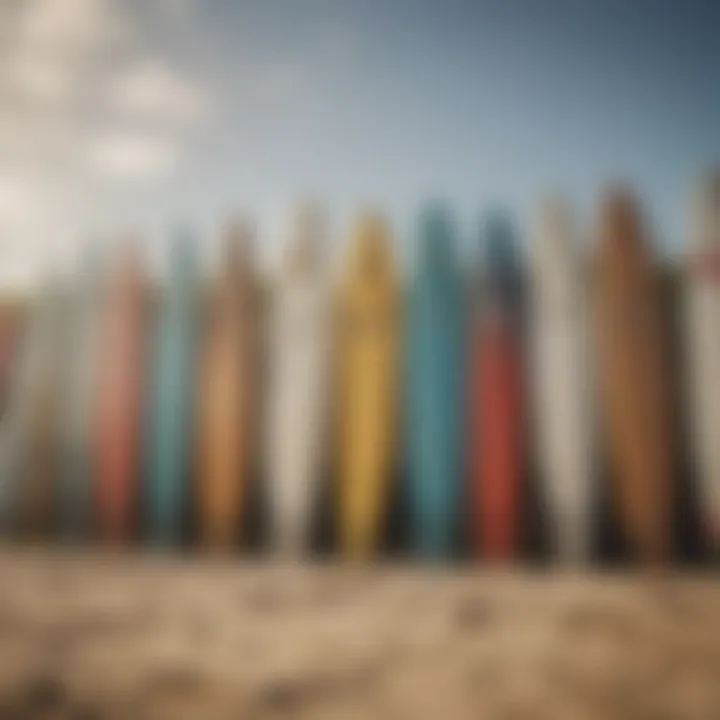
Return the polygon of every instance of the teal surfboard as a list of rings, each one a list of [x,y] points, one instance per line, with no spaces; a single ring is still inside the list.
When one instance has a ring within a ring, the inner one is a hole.
[[[417,265],[408,300],[407,391],[406,424],[408,436],[408,503],[412,549],[417,555],[430,558],[447,557],[453,553],[456,534],[460,521],[459,507],[462,489],[463,415],[463,284],[454,253],[455,230],[448,211],[442,206],[432,205],[422,213],[418,230]]]
[[[152,387],[150,391],[152,399],[147,457],[147,484],[146,507],[148,536],[153,545],[172,546],[181,542],[188,511],[192,462],[194,401],[198,278],[195,240],[186,232],[176,237],[170,248],[168,278],[160,299],[155,334],[154,366],[152,372]]]

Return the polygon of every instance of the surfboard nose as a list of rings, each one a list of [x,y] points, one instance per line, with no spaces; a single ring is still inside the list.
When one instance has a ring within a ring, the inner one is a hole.
[[[522,271],[520,261],[518,239],[511,215],[503,209],[497,208],[489,213],[480,233],[480,252],[481,272],[484,277],[487,303],[496,301],[502,305],[515,306],[522,295]]]
[[[171,240],[169,251],[169,268],[171,274],[183,279],[189,276],[194,272],[197,257],[197,245],[194,233],[188,228],[181,228],[176,231]]]
[[[720,253],[720,169],[708,171],[700,180],[693,195],[690,211],[691,232],[689,236],[689,251],[695,253]]]
[[[376,211],[368,211],[358,218],[353,242],[354,248],[352,253],[350,270],[351,274],[374,276],[379,274],[388,269],[391,262],[389,248],[389,240],[390,232],[388,222],[382,214]]]
[[[601,243],[611,251],[626,252],[638,246],[641,235],[641,225],[639,204],[634,194],[627,188],[621,185],[609,187],[605,192],[601,206],[600,224],[601,230]]]
[[[534,243],[536,247],[535,257],[540,260],[552,258],[555,263],[569,256],[575,248],[572,240],[575,234],[574,229],[574,221],[569,204],[565,199],[559,196],[551,196],[541,203],[537,212],[534,226],[535,230]]]
[[[421,267],[435,269],[442,268],[452,263],[452,244],[455,232],[450,210],[445,204],[439,201],[429,201],[421,211],[419,219],[419,257]]]
[[[506,210],[499,208],[492,210],[489,214],[481,234],[481,244],[484,255],[484,259],[490,272],[501,271],[514,268],[517,259],[516,238],[512,219]]]
[[[569,285],[573,286],[577,279],[576,267],[581,261],[581,251],[576,224],[569,202],[563,197],[557,195],[548,198],[540,204],[536,212],[532,229],[532,242],[530,248],[530,257],[532,269],[532,283],[538,291],[542,286],[542,292],[535,295],[535,300],[555,298],[562,303],[561,299],[567,295]]]
[[[144,263],[142,252],[140,248],[140,241],[137,237],[131,236],[124,239],[117,249],[113,262],[114,267],[111,276],[119,281],[129,278],[133,278],[142,274]]]
[[[254,228],[250,221],[244,216],[234,216],[228,222],[224,230],[221,254],[222,256],[221,272],[223,276],[234,278],[239,274],[250,272],[254,262]]]
[[[325,218],[321,207],[316,203],[308,201],[300,204],[296,209],[289,240],[285,247],[284,264],[286,271],[292,273],[303,273],[313,271],[320,263],[322,258],[325,232]]]

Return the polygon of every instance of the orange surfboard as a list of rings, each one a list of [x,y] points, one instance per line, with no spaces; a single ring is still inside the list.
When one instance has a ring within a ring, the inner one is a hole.
[[[221,273],[212,290],[210,301],[204,318],[199,380],[198,481],[196,496],[198,500],[200,535],[203,545],[215,549],[231,549],[237,542],[254,456],[254,407],[257,348],[257,291],[251,256],[249,233],[242,227],[231,228],[226,241]]]
[[[603,207],[597,268],[595,306],[601,385],[601,401],[604,412],[606,438],[614,485],[614,501],[623,532],[635,555],[647,561],[660,561],[667,557],[671,549],[671,507],[673,444],[668,367],[668,339],[663,317],[660,279],[635,201],[624,191],[608,194]]]

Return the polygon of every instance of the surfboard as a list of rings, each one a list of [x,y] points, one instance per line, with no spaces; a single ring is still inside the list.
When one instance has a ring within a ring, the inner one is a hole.
[[[167,281],[162,293],[157,321],[153,361],[152,387],[151,391],[152,401],[148,444],[146,502],[149,539],[154,545],[167,547],[178,545],[183,541],[189,510],[193,457],[193,442],[195,402],[198,273],[195,240],[191,235],[184,232],[175,237],[169,249],[169,264]]]
[[[605,199],[602,215],[600,247],[598,251],[595,306],[603,406],[615,502],[622,529],[633,553],[641,559],[653,563],[667,558],[671,550],[671,508],[673,445],[671,426],[668,367],[668,340],[661,311],[660,279],[637,205],[627,192],[615,190]]]
[[[272,294],[268,320],[268,388],[266,461],[265,465],[268,477],[271,543],[278,554],[296,557],[307,551],[310,543],[313,518],[326,460],[331,379],[331,335],[332,313],[330,289],[325,262],[321,221],[317,211],[303,208],[297,218],[293,236],[285,249],[285,254]]]
[[[460,515],[459,508],[462,492],[464,414],[463,403],[464,370],[463,349],[463,288],[454,253],[456,233],[449,211],[440,205],[431,205],[424,209],[419,220],[417,262],[408,300],[407,377],[406,417],[408,464],[408,504],[412,550],[419,556],[430,559],[447,557],[453,554]]]
[[[29,438],[29,426],[38,360],[42,349],[41,338],[42,318],[42,309],[39,297],[33,297],[24,313],[23,326],[15,361],[9,377],[5,406],[0,423],[0,526],[5,537],[13,537],[20,529],[20,504],[22,485],[22,460],[26,454],[26,448]]]
[[[522,536],[522,512],[525,448],[525,400],[523,326],[523,280],[515,231],[505,213],[497,211],[490,216],[481,235],[481,253],[483,266],[480,270],[479,296],[474,311],[471,356],[470,450],[472,499],[475,521],[473,525],[476,551],[492,561],[507,561],[519,554]]]
[[[94,434],[99,365],[100,331],[105,290],[98,256],[91,250],[87,255],[68,295],[67,358],[61,391],[60,463],[58,485],[59,530],[63,538],[73,541],[89,539],[92,531],[95,459],[92,440]]]
[[[688,236],[684,271],[685,287],[685,323],[688,425],[690,430],[692,455],[700,492],[703,522],[706,527],[706,535],[715,553],[720,553],[720,387],[717,382],[720,371],[720,173],[715,173],[704,180],[695,193]]]
[[[257,382],[258,338],[258,292],[251,251],[251,237],[248,228],[238,225],[231,227],[226,238],[220,274],[215,282],[205,317],[200,355],[198,410],[199,415],[197,492],[200,532],[203,544],[211,549],[229,550],[236,545],[253,464],[257,415],[254,411],[258,394]]]
[[[7,407],[14,375],[14,368],[17,362],[21,343],[24,311],[20,300],[7,297],[3,299],[0,311],[0,418]]]
[[[589,322],[587,286],[578,232],[569,206],[561,199],[554,199],[543,204],[536,219],[531,250],[531,294],[530,332],[532,371],[534,436],[536,441],[536,457],[542,481],[549,526],[554,539],[554,550],[561,563],[580,564],[588,561],[592,548],[592,523],[591,502],[595,473],[593,405],[588,329]]]
[[[25,359],[28,354],[30,318],[32,314],[24,305],[7,300],[3,308],[0,329],[0,381],[2,401],[0,413],[0,536],[10,537],[16,529],[17,511],[17,495],[18,487],[16,466],[17,460],[17,445],[20,432],[24,393],[20,390],[26,385],[25,375],[27,363]]]
[[[31,303],[31,309],[8,409],[3,421],[0,455],[0,472],[2,476],[2,501],[7,528],[31,540],[47,539],[53,529],[54,519],[55,468],[58,458],[58,434],[59,368],[63,361],[64,346],[63,339],[65,307],[63,289],[58,277],[50,275],[45,278]]]
[[[147,344],[146,283],[142,257],[136,245],[126,245],[118,249],[108,270],[107,296],[101,310],[102,321],[98,351],[99,363],[97,382],[95,446],[96,520],[98,536],[103,543],[111,545],[124,545],[135,539],[139,524],[139,494],[141,485],[143,412],[145,389],[145,367]]]
[[[400,290],[392,253],[389,228],[382,217],[369,215],[358,223],[345,278],[339,293],[338,331],[338,404],[337,421],[339,432],[338,478],[339,486],[339,533],[343,555],[366,560],[376,552],[388,506],[397,441],[397,408],[399,361],[399,336]]]

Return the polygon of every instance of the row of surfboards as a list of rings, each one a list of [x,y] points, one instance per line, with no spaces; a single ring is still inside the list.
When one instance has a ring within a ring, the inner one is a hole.
[[[667,325],[660,294],[659,271],[637,203],[628,192],[615,188],[603,200],[594,263],[586,262],[569,207],[558,199],[541,206],[529,245],[530,263],[525,271],[515,230],[505,214],[493,213],[482,229],[479,262],[469,277],[461,271],[454,249],[457,239],[451,216],[440,204],[426,207],[417,224],[414,271],[405,290],[393,257],[391,231],[381,216],[364,216],[356,227],[342,281],[330,283],[318,215],[301,211],[272,287],[262,292],[247,231],[238,226],[229,232],[219,273],[205,293],[198,276],[198,247],[190,236],[181,236],[171,245],[168,274],[150,313],[147,276],[137,247],[124,247],[104,272],[93,262],[71,288],[48,284],[33,305],[0,425],[0,510],[4,529],[33,536],[53,533],[120,546],[141,538],[161,546],[176,546],[191,515],[202,546],[227,550],[236,547],[257,467],[263,466],[270,542],[279,554],[298,556],[307,551],[322,479],[329,464],[340,553],[353,558],[369,558],[378,552],[398,463],[407,468],[404,493],[412,550],[419,556],[438,558],[449,555],[458,524],[468,525],[475,554],[497,562],[516,557],[522,529],[525,463],[536,455],[543,499],[560,559],[582,563],[590,553],[593,497],[602,452],[610,463],[609,492],[625,538],[638,559],[656,563],[672,557],[671,518],[674,496],[675,414],[671,399]],[[720,178],[710,178],[697,193],[683,276],[688,379],[687,407],[701,497],[703,531],[716,549],[720,543],[720,220]]]

